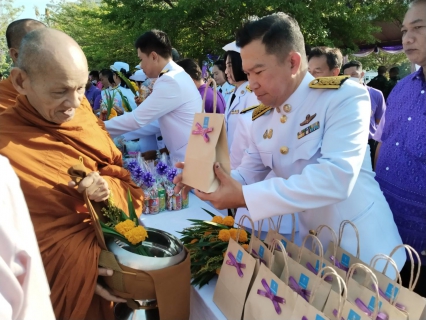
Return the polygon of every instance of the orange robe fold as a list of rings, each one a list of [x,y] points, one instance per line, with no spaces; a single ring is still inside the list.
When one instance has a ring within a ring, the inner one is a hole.
[[[30,104],[25,96],[18,96],[16,105],[4,111],[0,117],[0,154],[6,156],[10,161],[20,179],[21,185],[31,216],[51,291],[51,299],[57,319],[112,319],[111,303],[93,294],[97,280],[97,269],[100,250],[94,231],[88,220],[89,216],[81,194],[67,185],[70,180],[66,170],[76,164],[81,156],[88,171],[99,171],[108,183],[114,197],[115,204],[127,212],[127,191],[129,188],[138,214],[142,211],[143,193],[131,180],[129,172],[122,168],[122,156],[111,140],[102,122],[94,116],[88,101],[84,98],[73,119],[61,125],[51,123],[42,118]]]
[[[16,102],[17,98],[19,94],[14,87],[9,77],[8,79],[1,80],[0,83],[0,114],[10,107],[14,106]]]

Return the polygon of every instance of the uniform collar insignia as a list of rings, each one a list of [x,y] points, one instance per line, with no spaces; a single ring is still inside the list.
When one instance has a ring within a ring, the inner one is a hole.
[[[311,88],[318,89],[339,89],[342,85],[349,77],[349,76],[344,75],[346,76],[325,77],[320,77],[313,80],[309,83],[309,87]]]
[[[256,120],[256,119],[265,114],[273,108],[265,105],[263,104],[261,104],[253,111],[252,116],[252,121]]]
[[[163,69],[160,73],[159,77],[161,77],[161,76],[169,71],[169,69]]]
[[[303,126],[308,124],[316,117],[316,113],[312,115],[308,114],[305,119],[301,124],[300,122],[300,126]]]
[[[246,88],[247,91],[252,92],[251,87],[250,89],[250,85],[247,85]]]

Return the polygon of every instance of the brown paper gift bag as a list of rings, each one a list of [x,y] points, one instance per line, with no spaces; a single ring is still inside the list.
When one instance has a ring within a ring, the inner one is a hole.
[[[230,174],[230,162],[225,123],[225,119],[223,114],[216,114],[217,98],[216,94],[217,90],[214,80],[210,79],[207,86],[212,82],[214,86],[214,94],[213,109],[214,113],[205,113],[205,100],[207,89],[205,91],[203,99],[202,113],[195,113],[192,129],[187,148],[185,158],[185,168],[182,174],[183,183],[193,188],[208,193],[214,192],[219,187],[219,181],[215,176],[213,167],[215,162],[219,162],[226,173]]]
[[[303,298],[308,302],[316,280],[320,277],[315,274],[302,265],[291,259],[287,259],[288,265],[289,275],[290,275],[288,279],[285,279],[285,275],[283,272],[280,277],[281,280],[288,280],[288,285]],[[325,304],[327,298],[331,289],[331,284],[328,283],[321,279],[319,282],[317,292],[317,298],[313,302],[314,307],[319,310],[322,310]],[[312,237],[312,235],[307,235]]]
[[[190,255],[185,247],[186,255],[185,260],[178,264],[173,266],[157,270],[149,271],[144,271],[130,268],[119,263],[112,252],[108,251],[99,221],[103,216],[101,212],[102,206],[101,202],[97,203],[90,200],[85,191],[83,195],[85,203],[89,211],[94,229],[101,251],[98,264],[102,267],[114,270],[113,276],[103,277],[104,282],[106,283],[114,295],[127,299],[127,305],[133,309],[152,309],[158,307],[160,318],[166,320],[182,320],[189,319],[190,309]],[[67,171],[70,176],[77,184],[86,176],[86,170],[83,164],[80,163]],[[149,307],[142,306],[135,300],[156,300],[157,304]]]
[[[231,238],[227,249],[214,292],[213,301],[223,313],[227,319],[238,320],[242,318],[245,303],[250,287],[253,282],[253,278],[256,268],[259,268],[259,260],[254,258],[250,253],[253,247],[253,241],[256,237],[252,234],[249,246],[248,253],[238,242],[240,232],[237,232],[237,242]],[[254,225],[252,220],[246,216],[242,216],[240,220],[239,225],[241,226],[245,218],[248,218],[252,226],[252,230],[254,230]]]
[[[269,319],[267,320],[289,319],[294,308],[297,295],[287,284],[286,282],[281,280],[268,269],[266,265],[262,263],[249,294],[245,305],[244,314],[244,320],[260,320]],[[276,245],[281,247],[280,255],[283,255],[283,259],[287,261],[287,255],[284,247],[278,240],[270,243],[273,249]],[[285,273],[284,279],[288,279],[288,268],[287,263],[285,263],[283,272]],[[274,256],[271,253],[270,258],[272,260]],[[272,261],[269,262],[271,265]]]
[[[380,296],[391,303],[391,304],[404,313],[408,313],[410,320],[426,319],[426,314],[425,310],[426,304],[426,299],[412,291],[416,285],[420,275],[421,260],[417,252],[411,247],[407,245],[399,245],[391,253],[392,256],[398,249],[405,248],[408,252],[412,267],[411,277],[408,288],[401,286],[401,282],[397,266],[391,257],[383,254],[378,255],[372,258],[370,265],[372,271],[377,278],[379,286],[379,292]],[[394,268],[397,273],[397,281],[391,279],[385,275],[388,263]],[[384,270],[381,272],[375,269],[376,262],[381,259],[388,261]],[[414,275],[414,264],[413,253],[415,254],[418,260],[419,266],[415,278]],[[372,288],[372,282],[367,281],[362,284],[368,288]]]
[[[359,234],[356,226],[349,220],[345,220],[341,222],[339,229],[339,236],[336,251],[335,248],[335,243],[332,241],[330,241],[327,251],[325,255],[325,260],[332,262],[335,267],[345,272],[345,273],[349,270],[350,266],[356,263],[363,264],[367,266],[367,264],[359,259],[360,253],[360,247]],[[350,253],[341,247],[341,243],[343,236],[344,229],[348,225],[352,226],[355,232],[357,240],[357,251],[355,256]],[[354,275],[354,279],[360,283],[364,282],[365,276],[363,269],[358,269]]]
[[[346,280],[346,285],[348,289],[348,300],[354,305],[356,310],[353,311],[359,314],[365,313],[370,319],[387,320],[406,320],[408,316],[400,311],[386,300],[380,296],[378,288],[378,282],[376,277],[372,271],[368,267],[363,264],[356,263],[351,266],[348,272]],[[354,272],[359,269],[363,269],[365,276],[370,278],[373,290],[365,287],[353,279]]]
[[[277,225],[275,225],[274,221],[270,218],[269,217],[268,222],[269,228],[266,236],[264,242],[269,245],[272,241],[274,239],[283,239],[287,242],[287,239],[279,233],[280,228],[283,216],[280,216],[277,221]],[[290,214],[292,215],[292,227],[291,242],[294,243],[295,234],[296,226],[296,219],[294,214]]]

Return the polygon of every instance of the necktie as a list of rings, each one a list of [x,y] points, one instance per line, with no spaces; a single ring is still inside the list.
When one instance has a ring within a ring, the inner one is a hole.
[[[236,96],[234,92],[233,95],[232,94],[231,99],[230,106],[232,106],[232,104]]]
[[[222,88],[219,88],[219,92],[222,93]]]

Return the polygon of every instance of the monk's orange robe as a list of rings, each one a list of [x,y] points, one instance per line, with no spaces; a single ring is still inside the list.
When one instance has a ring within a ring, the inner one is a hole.
[[[19,94],[14,87],[9,76],[9,78],[0,81],[0,114],[8,108],[14,106],[16,102],[17,98]]]
[[[21,185],[31,216],[51,291],[51,300],[57,319],[113,319],[111,303],[94,294],[98,273],[98,259],[100,251],[93,228],[88,222],[89,215],[81,194],[67,185],[70,180],[66,170],[76,164],[81,156],[88,171],[99,171],[107,182],[113,194],[115,204],[127,212],[126,194],[129,188],[138,214],[142,211],[143,193],[131,180],[129,172],[122,168],[122,155],[112,142],[101,121],[94,116],[89,102],[84,98],[72,121],[59,125],[48,122],[31,106],[25,96],[19,95],[16,105],[4,111],[0,117],[0,154],[8,158],[20,179]]]

